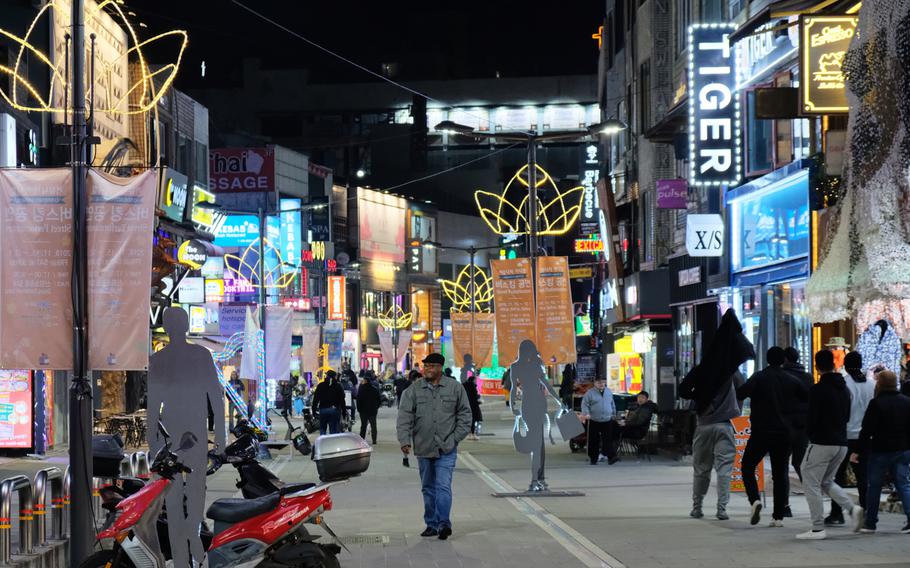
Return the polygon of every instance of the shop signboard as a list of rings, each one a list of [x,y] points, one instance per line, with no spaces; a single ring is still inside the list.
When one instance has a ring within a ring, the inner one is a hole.
[[[537,307],[537,346],[543,361],[547,364],[575,363],[576,357],[574,314],[568,275],[568,259],[564,257],[543,256],[538,258],[536,280],[537,293],[536,297]]]
[[[613,393],[623,393],[636,394],[643,389],[642,364],[642,359],[639,353],[634,350],[631,336],[624,336],[614,342],[614,352],[607,355],[608,386]]]
[[[164,172],[158,205],[168,218],[178,222],[182,222],[184,218],[184,214],[187,203],[188,191],[188,180],[186,176],[168,167]]]
[[[859,16],[841,15],[824,16],[804,15],[800,17],[800,97],[803,115],[846,114],[848,110],[843,64],[846,53],[855,34]]]
[[[181,280],[178,292],[179,303],[184,304],[200,304],[205,302],[205,279],[201,277],[186,277]]]
[[[284,263],[281,267],[281,272],[293,272],[301,263],[302,240],[301,235],[301,199],[280,199],[280,251]]]
[[[179,263],[188,266],[193,269],[201,269],[209,257],[206,251],[206,244],[195,239],[185,240],[178,248],[177,253],[177,259]]]
[[[244,330],[245,317],[248,304],[221,304],[220,309],[219,321],[220,335],[225,337],[229,337]]]
[[[499,355],[502,366],[508,365],[517,358],[519,344],[526,339],[537,342],[536,319],[531,264],[529,258],[516,258],[518,259],[491,260],[491,268],[496,308],[496,321]]]
[[[327,276],[327,289],[328,293],[327,298],[328,308],[327,315],[327,319],[332,320],[344,320],[346,313],[346,280],[345,276]]]
[[[601,144],[590,143],[585,146],[581,166],[581,184],[584,189],[582,199],[579,223],[579,230],[582,235],[597,234],[600,228],[599,217],[600,204],[598,199],[597,184],[600,177],[601,159]]]
[[[193,306],[186,306],[189,317],[189,333],[194,334],[201,334],[205,333],[205,328],[206,310],[204,306],[191,305]]]
[[[591,278],[593,275],[593,268],[589,266],[580,267],[570,268],[569,275],[571,279],[580,279]]]
[[[686,180],[678,179],[662,179],[656,181],[657,205],[658,209],[687,209],[687,184]]]
[[[216,230],[214,243],[219,246],[226,247],[245,247],[255,242],[259,235],[259,221],[257,216],[253,215],[228,215],[225,219],[223,224]]]
[[[604,252],[605,248],[603,240],[600,238],[583,238],[574,240],[574,251],[577,253],[600,253]]]
[[[233,148],[211,149],[209,153],[209,189],[215,193],[260,192],[270,192],[275,190],[275,160],[274,149],[270,147],[264,148]]]
[[[408,205],[406,199],[358,187],[358,220],[360,244],[359,249],[360,258],[396,265],[405,263],[405,224]]]
[[[581,384],[592,383],[598,374],[597,371],[598,354],[579,354],[576,365],[576,383]]]
[[[191,221],[201,228],[208,231],[212,231],[215,227],[218,217],[224,217],[215,210],[202,207],[196,204],[203,203],[215,203],[215,194],[204,189],[204,188],[194,184],[193,191],[193,200],[191,206]]]
[[[32,394],[32,379],[30,371],[20,370],[0,370],[0,448],[32,448],[33,423],[32,414],[33,407]]]
[[[220,305],[217,303],[206,303],[204,306],[205,313],[204,322],[204,329],[203,333],[206,335],[220,335]]]
[[[340,368],[342,359],[344,322],[340,320],[330,320],[325,323],[323,327],[323,341],[328,347],[328,365],[334,369]],[[406,352],[408,344],[404,344],[401,350]]]
[[[746,416],[739,416],[731,420],[734,430],[734,434],[736,453],[730,483],[730,490],[733,492],[745,492],[745,488],[742,477],[742,460],[746,446],[751,435],[750,417]],[[758,491],[764,491],[764,458],[758,465],[756,469],[758,486]]]
[[[525,107],[500,107],[495,110],[496,131],[525,131],[537,128],[537,108],[532,106]]]
[[[730,44],[729,35],[737,26],[732,23],[690,24],[688,36],[689,67],[688,71],[689,107],[690,185],[705,186],[732,185],[741,179],[742,167],[740,151],[741,139],[740,97],[736,94],[736,46]]]
[[[737,55],[737,61],[740,79],[739,88],[749,84],[781,63],[795,57],[798,47],[799,39],[797,29],[789,27],[783,30],[779,29],[777,21],[772,21],[757,28],[755,32],[739,41],[739,49]]]
[[[223,278],[224,274],[224,258],[219,256],[220,257],[208,257],[200,269],[201,275],[206,278]]]
[[[219,278],[220,279],[205,279],[205,283],[204,294],[206,303],[219,303],[224,301],[224,280]]]
[[[729,194],[727,202],[731,227],[731,267],[734,272],[752,269],[808,256],[810,247],[809,170],[797,170],[797,174],[781,177],[774,173],[736,189],[735,193]]]
[[[724,223],[722,217],[717,214],[694,214],[686,216],[686,249],[688,254],[693,257],[718,257],[723,255],[724,249]]]

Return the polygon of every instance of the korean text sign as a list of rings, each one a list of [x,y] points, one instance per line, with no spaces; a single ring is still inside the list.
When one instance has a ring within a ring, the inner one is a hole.
[[[526,258],[503,260],[492,260],[491,265],[496,306],[496,327],[498,331],[499,361],[509,364],[517,358],[519,345],[525,338],[537,342],[533,281],[530,259]]]

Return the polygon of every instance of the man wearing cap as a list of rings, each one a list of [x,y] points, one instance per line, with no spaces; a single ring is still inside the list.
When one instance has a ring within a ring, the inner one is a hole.
[[[456,380],[443,375],[444,357],[437,353],[432,353],[424,359],[424,376],[418,379],[401,394],[397,424],[397,432],[402,451],[406,456],[413,452],[418,459],[424,505],[424,519],[426,527],[421,536],[428,537],[435,536],[444,541],[452,534],[450,515],[452,503],[452,478],[457,455],[457,444],[470,433],[472,415],[464,387]]]

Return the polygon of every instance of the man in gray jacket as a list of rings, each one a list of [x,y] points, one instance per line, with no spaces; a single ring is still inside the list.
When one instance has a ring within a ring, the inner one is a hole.
[[[445,541],[452,533],[450,514],[452,503],[452,478],[457,455],[457,444],[467,436],[470,431],[472,415],[464,387],[455,379],[443,376],[444,356],[433,352],[424,359],[424,377],[419,379],[401,394],[397,424],[397,433],[402,451],[406,456],[413,452],[418,459],[424,504],[424,517],[426,528],[420,535],[426,537],[436,536]]]

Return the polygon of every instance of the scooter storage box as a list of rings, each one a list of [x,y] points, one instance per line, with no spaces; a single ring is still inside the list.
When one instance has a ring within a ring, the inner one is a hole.
[[[119,435],[108,435],[96,435],[92,437],[93,476],[98,477],[106,477],[115,478],[120,475],[120,464],[124,457],[123,445]]]
[[[352,433],[344,433],[340,434],[324,435],[315,440],[313,458],[316,463],[319,476],[321,481],[326,482],[342,480],[362,473],[369,468],[372,448],[359,436]]]

